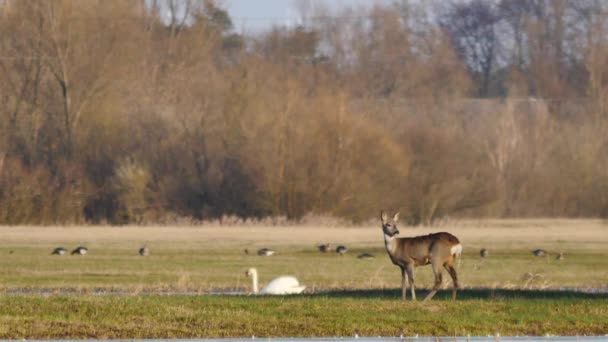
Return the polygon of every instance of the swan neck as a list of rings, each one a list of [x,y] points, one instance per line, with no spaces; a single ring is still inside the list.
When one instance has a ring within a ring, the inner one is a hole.
[[[257,294],[259,290],[258,289],[258,279],[257,272],[251,272],[252,284],[253,293],[256,294]]]

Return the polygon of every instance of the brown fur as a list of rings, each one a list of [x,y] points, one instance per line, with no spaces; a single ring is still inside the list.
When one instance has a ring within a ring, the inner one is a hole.
[[[381,213],[382,226],[385,237],[385,246],[390,258],[393,263],[401,268],[402,274],[402,298],[406,300],[406,283],[409,277],[409,282],[413,299],[416,300],[414,281],[414,267],[431,264],[435,275],[435,285],[425,299],[425,301],[430,299],[434,296],[442,282],[442,267],[446,269],[452,278],[454,287],[452,297],[455,301],[458,284],[455,266],[456,259],[461,251],[453,251],[454,247],[460,245],[458,238],[451,234],[446,232],[435,233],[421,236],[399,238],[395,236],[399,233],[396,223],[398,218],[398,213],[394,215],[393,222],[389,222],[386,213]]]

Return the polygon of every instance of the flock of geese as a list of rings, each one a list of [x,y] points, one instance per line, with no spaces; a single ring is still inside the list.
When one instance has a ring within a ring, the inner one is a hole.
[[[348,250],[347,246],[341,245],[337,246],[334,251],[332,248],[330,243],[325,244],[321,244],[318,246],[319,252],[324,253],[329,253],[333,251],[342,257]],[[275,250],[268,248],[262,248],[257,250],[257,255],[262,256],[273,256],[276,252]],[[357,256],[360,259],[371,259],[375,258],[374,255],[367,253],[362,253]],[[245,254],[250,254],[250,250],[246,249],[244,251]]]
[[[71,255],[85,255],[88,253],[88,249],[86,247],[80,246],[71,251]],[[51,254],[52,255],[62,255],[67,254],[68,251],[63,247],[56,247]]]
[[[536,249],[531,251],[532,254],[537,257],[549,257],[551,253],[543,249]],[[481,248],[479,253],[481,258],[485,258],[489,256],[489,250],[485,248]],[[559,251],[561,252],[555,253],[555,259],[558,260],[563,260],[564,256],[563,252]]]
[[[72,250],[70,254],[73,255],[80,255],[85,256],[88,252],[88,248],[83,246],[79,246]],[[61,256],[67,254],[68,250],[66,248],[62,247],[57,247],[52,251],[51,255],[56,255]],[[139,255],[144,256],[148,256],[149,254],[149,250],[147,246],[147,244],[145,244],[138,251]]]
[[[257,250],[257,254],[260,256],[273,256],[276,252],[275,250],[268,248],[262,248]],[[79,246],[72,250],[70,254],[73,255],[86,255],[88,252],[88,248],[83,246]],[[52,251],[51,255],[64,255],[68,253],[67,249],[63,247],[57,247]],[[331,252],[331,244],[322,244],[317,247],[321,253],[326,253]],[[138,251],[139,255],[144,256],[148,256],[150,252],[146,243]],[[334,251],[341,256],[345,254],[348,250],[346,246],[340,245]],[[363,259],[372,259],[375,257],[371,254],[367,253],[362,253],[358,255],[358,258]],[[244,249],[245,254],[249,254],[249,249]]]

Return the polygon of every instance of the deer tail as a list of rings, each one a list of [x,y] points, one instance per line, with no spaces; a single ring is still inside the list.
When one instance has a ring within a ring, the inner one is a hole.
[[[462,245],[459,243],[451,247],[451,253],[456,260],[457,258],[457,267],[460,267],[462,251]]]

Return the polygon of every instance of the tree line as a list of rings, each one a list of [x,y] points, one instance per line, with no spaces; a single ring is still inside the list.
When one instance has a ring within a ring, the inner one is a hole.
[[[0,8],[0,224],[107,223],[114,224],[168,222],[183,217],[204,221],[230,215],[246,218],[284,217],[295,221],[310,213],[360,221],[376,216],[380,208],[399,208],[410,224],[431,224],[447,217],[478,216],[507,217],[604,217],[608,215],[608,7],[601,0],[396,1],[364,8],[329,9],[311,1],[296,1],[299,25],[274,27],[263,32],[239,32],[222,4],[209,0],[2,0]]]

